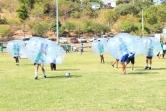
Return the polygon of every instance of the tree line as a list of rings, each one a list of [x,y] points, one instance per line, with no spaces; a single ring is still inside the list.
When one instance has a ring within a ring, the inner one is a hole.
[[[105,9],[101,0],[82,0],[82,2],[79,0],[59,0],[59,18],[60,34],[67,33],[66,36],[70,36],[70,31],[78,35],[92,33],[95,35],[98,35],[108,33],[118,33],[124,31],[134,34],[141,35],[142,31],[142,11],[144,7],[148,7],[144,11],[144,34],[152,34],[157,32],[157,31],[161,32],[163,28],[166,24],[166,3],[164,0],[162,4],[155,6],[151,0],[144,0],[144,2],[137,0],[126,2],[119,0],[117,2],[117,6],[113,9]],[[45,33],[49,31],[56,32],[56,0],[9,0],[7,3],[2,0],[0,0],[0,10],[2,14],[4,10],[8,10],[9,13],[15,13],[15,17],[11,19],[6,17],[4,18],[0,18],[0,27],[2,27],[0,30],[0,36],[5,37],[12,36],[12,31],[14,31],[21,28],[24,32],[26,30],[30,31],[36,35],[40,36],[44,36]],[[91,2],[98,2],[101,6],[100,10],[95,10],[91,8]],[[16,27],[18,28],[12,28],[12,26]]]

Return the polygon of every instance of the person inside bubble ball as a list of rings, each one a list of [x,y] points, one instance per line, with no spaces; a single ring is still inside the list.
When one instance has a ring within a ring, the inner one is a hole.
[[[127,47],[124,43],[120,37],[119,39],[118,43],[119,42],[118,46],[118,50],[121,55],[122,55],[120,59],[121,64],[122,74],[125,75],[126,73],[126,67],[125,63],[128,57],[128,51]]]
[[[152,65],[153,49],[155,47],[153,46],[152,41],[153,40],[149,39],[147,45],[146,43],[145,47],[147,51],[146,61],[146,65],[145,70],[147,69],[151,69]],[[148,65],[149,63],[149,67]]]
[[[83,44],[81,44],[80,49],[80,54],[84,53],[83,52]]]
[[[0,51],[2,55],[4,55],[3,52],[3,50],[4,48],[2,43],[0,46]]]
[[[69,53],[69,47],[66,43],[65,49],[66,47],[66,53]]]
[[[13,47],[14,54],[14,58],[16,62],[16,65],[19,66],[19,56],[20,48],[18,44],[14,44]]]
[[[135,57],[135,54],[131,52],[130,52],[128,57],[126,61],[126,67],[131,61],[132,66],[132,70],[134,70]]]
[[[47,46],[49,45],[44,46],[44,44],[42,43],[39,50],[39,53],[38,53],[36,58],[35,61],[34,65],[36,66],[35,71],[35,79],[38,79],[38,71],[39,65],[41,68],[45,79],[47,77],[45,72],[44,65],[45,64],[41,64],[44,62],[44,56],[47,55]]]
[[[99,41],[101,40],[98,40],[98,44],[97,45],[100,56],[100,59],[101,63],[105,63],[103,53],[104,55],[104,49],[103,44]]]

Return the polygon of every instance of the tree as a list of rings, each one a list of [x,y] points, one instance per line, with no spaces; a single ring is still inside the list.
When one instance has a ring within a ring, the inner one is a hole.
[[[55,19],[53,22],[51,22],[50,30],[53,32],[56,32],[56,24],[57,26],[56,21]],[[58,21],[59,26],[58,24],[59,28],[61,27],[61,23],[59,22]]]
[[[35,0],[17,0],[22,4],[26,4],[28,6],[30,10],[34,8]]]
[[[61,12],[64,20],[68,18],[68,16],[69,12],[73,10],[74,9],[73,6],[73,2],[64,0],[60,0],[62,1],[59,1],[59,9]]]
[[[43,37],[44,33],[46,33],[48,30],[48,25],[47,27],[45,23],[37,23],[36,25],[35,23],[32,29],[34,35],[35,33],[35,35]]]
[[[29,16],[28,15],[28,11],[25,5],[26,4],[22,4],[19,8],[20,9],[16,10],[18,14],[18,16],[22,23],[23,21],[24,24],[24,38],[25,36],[25,21]]]
[[[104,18],[106,22],[108,25],[109,26],[113,24],[117,19],[117,16],[114,10],[110,9],[112,10],[107,10],[104,14]]]
[[[10,30],[11,32],[10,27],[9,25],[8,25],[0,25],[0,37],[7,37],[11,34]]]
[[[72,22],[66,22],[62,27],[63,30],[67,30],[68,31],[68,35],[66,36],[69,36],[70,31],[75,29],[76,28],[74,23]]]
[[[92,32],[93,32],[93,25],[92,21],[84,21],[83,27],[82,28],[83,32],[87,33]]]

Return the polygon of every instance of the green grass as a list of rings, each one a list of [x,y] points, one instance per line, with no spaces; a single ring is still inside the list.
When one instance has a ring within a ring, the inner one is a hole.
[[[67,53],[65,60],[61,65],[57,65],[57,71],[50,71],[49,65],[46,65],[45,67],[48,78],[44,79],[41,70],[39,70],[39,80],[34,80],[34,68],[33,63],[28,60],[20,60],[20,66],[15,66],[15,60],[7,54],[3,55],[0,55],[0,111],[165,111],[166,109],[166,70],[166,59],[157,59],[157,57],[153,57],[153,63],[152,70],[144,70],[145,64],[145,57],[141,56],[136,56],[136,62],[134,71],[132,71],[130,65],[128,65],[127,70],[127,75],[121,75],[121,69],[112,68],[111,65],[115,60],[115,59],[107,54],[104,55],[106,63],[101,65],[99,61],[99,56],[94,54],[93,52],[86,52],[81,55],[77,53]],[[65,77],[66,72],[71,72],[71,77]]]

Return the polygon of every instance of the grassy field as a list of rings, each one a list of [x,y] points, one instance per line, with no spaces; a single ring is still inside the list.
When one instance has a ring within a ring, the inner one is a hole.
[[[99,56],[94,54],[93,52],[86,52],[81,55],[77,53],[67,53],[65,60],[61,65],[57,65],[57,71],[51,71],[49,65],[46,65],[45,67],[48,78],[44,79],[41,70],[39,70],[39,79],[34,81],[34,68],[33,63],[28,60],[20,60],[20,66],[16,66],[14,59],[7,54],[3,55],[0,55],[0,111],[166,111],[166,59],[158,59],[154,56],[153,61],[152,70],[144,70],[145,64],[145,57],[141,56],[136,56],[136,62],[134,71],[132,71],[130,65],[127,68],[127,75],[121,75],[121,70],[110,66],[114,62],[114,58],[106,54],[104,55],[105,59],[105,64],[100,64],[99,60]],[[66,72],[71,72],[71,77],[65,77]]]

